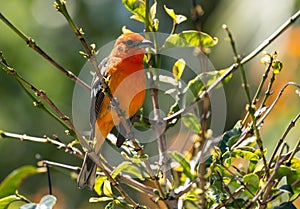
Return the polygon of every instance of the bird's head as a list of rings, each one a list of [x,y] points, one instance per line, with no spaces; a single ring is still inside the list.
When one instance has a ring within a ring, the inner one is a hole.
[[[117,39],[112,52],[112,56],[118,57],[123,59],[126,58],[133,57],[131,56],[138,57],[143,57],[146,48],[149,47],[153,46],[152,42],[147,40],[142,36],[139,34],[126,29],[124,30],[123,28],[123,34]]]

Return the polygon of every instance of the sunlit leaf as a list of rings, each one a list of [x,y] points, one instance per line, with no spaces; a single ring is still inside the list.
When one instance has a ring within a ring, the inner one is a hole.
[[[100,202],[112,201],[114,198],[112,197],[108,197],[104,196],[106,197],[93,197],[89,199],[89,202],[93,203]]]
[[[128,153],[122,152],[121,153],[122,157],[127,160],[131,161],[133,163],[141,163],[148,159],[148,155],[144,154],[143,156],[132,156],[132,157],[127,154]]]
[[[253,194],[255,194],[259,188],[259,181],[260,181],[258,176],[257,175],[253,173],[250,173],[243,176],[243,182],[250,186],[247,186],[248,190],[249,188]]]
[[[205,33],[194,30],[188,30],[177,34],[173,34],[168,37],[165,42],[161,49],[162,50],[166,50],[170,48],[179,47],[197,47],[201,46],[206,47],[211,47],[216,45],[218,41],[217,38],[213,38],[209,35]]]
[[[122,169],[123,170],[131,164],[132,163],[128,161],[124,161],[116,167],[113,171],[111,175],[114,179],[121,171],[122,173]]]
[[[201,131],[201,125],[199,119],[200,118],[196,116],[196,115],[192,113],[187,113],[189,114],[185,114],[182,118],[184,125],[188,128],[193,132],[196,133],[200,133]]]
[[[145,23],[146,17],[145,18],[146,10],[145,2],[141,0],[122,0],[123,3],[126,9],[133,14],[134,14],[133,19],[140,21]]]
[[[182,59],[178,59],[173,66],[173,75],[176,81],[178,82],[180,79],[182,75],[185,68],[186,63],[184,59],[180,58]]]
[[[291,161],[291,165],[289,166],[295,170],[291,173],[291,174],[287,176],[287,183],[294,186],[292,186],[294,193],[299,193],[300,191],[300,180],[299,182],[300,176],[300,159],[296,158],[293,158]],[[297,182],[296,184],[294,183]]]
[[[164,8],[166,12],[173,20],[174,24],[179,24],[187,20],[187,18],[183,15],[179,15],[175,14],[174,10],[172,9],[167,8],[164,4]]]
[[[11,195],[4,197],[0,199],[0,209],[4,209],[8,208],[10,204],[15,203],[13,202],[21,201],[21,198],[15,195]]]
[[[272,63],[273,73],[275,74],[279,74],[281,72],[283,65],[280,61],[276,60],[275,59]]]
[[[154,20],[156,16],[157,6],[157,1],[155,0],[153,5],[151,6],[150,11],[150,16],[152,20]]]
[[[285,165],[280,165],[279,169],[278,169],[277,173],[276,173],[274,178],[276,179],[280,179],[284,177],[285,176],[291,175],[295,169],[292,168]]]
[[[33,166],[23,166],[19,168],[10,173],[0,184],[0,198],[3,197],[13,194],[15,194],[15,192],[19,187],[19,186],[23,180],[27,177],[31,175],[37,174],[37,173],[41,172],[41,170]]]
[[[94,187],[94,189],[99,196],[101,196],[103,192],[103,188],[102,187],[104,183],[105,180],[107,180],[107,177],[105,176],[98,176],[96,179]]]
[[[113,179],[114,178],[121,172],[123,172],[134,175],[135,176],[141,180],[144,180],[144,178],[142,174],[141,170],[134,165],[133,166],[132,162],[126,161],[124,161],[115,168],[111,175],[112,175]]]
[[[204,88],[204,83],[203,83],[201,75],[199,75],[197,76],[193,79],[189,81],[187,86],[186,87],[183,91],[185,94],[189,92],[193,92],[192,93],[194,97],[198,97],[200,93]]]
[[[191,167],[188,161],[187,162],[185,158],[181,153],[175,152],[170,152],[168,153],[171,158],[172,158],[181,165],[183,169],[183,173],[190,179],[193,180],[195,178],[192,174],[191,171]]]
[[[105,195],[109,197],[113,197],[113,194],[110,181],[106,180],[105,179],[103,186],[103,191],[104,195]]]

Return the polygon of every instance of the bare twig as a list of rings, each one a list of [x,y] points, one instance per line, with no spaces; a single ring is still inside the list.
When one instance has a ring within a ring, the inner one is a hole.
[[[5,137],[19,139],[20,141],[24,141],[24,140],[33,142],[42,143],[49,143],[55,145],[57,148],[62,149],[69,153],[74,154],[79,157],[83,159],[83,155],[81,151],[75,147],[67,145],[61,142],[50,138],[46,136],[43,138],[38,137],[30,136],[23,134],[19,134],[2,131],[0,131],[0,136]]]
[[[255,106],[252,101],[250,94],[250,90],[249,86],[243,65],[241,62],[241,60],[240,56],[237,51],[233,37],[229,29],[226,25],[223,25],[223,27],[227,33],[230,40],[231,45],[237,62],[241,73],[241,76],[243,84],[242,85],[245,91],[248,103],[247,107],[247,111],[250,115],[253,122],[252,121],[251,127],[253,128],[255,136],[256,136],[256,141],[262,156],[263,161],[266,174],[268,178],[270,174],[269,172],[269,168],[267,165],[267,161],[266,159],[260,132],[257,125],[256,124],[257,119],[255,115]]]
[[[141,191],[147,195],[151,198],[155,199],[157,196],[158,195],[154,194],[153,189],[133,179],[130,176],[119,174],[116,176],[116,180],[126,184],[134,189]],[[76,166],[72,166],[64,164],[46,160],[44,160],[40,162],[43,165],[47,165],[55,167],[63,168],[72,171],[78,172],[82,169],[80,167]],[[97,172],[97,175],[104,176],[106,175],[102,172]],[[40,164],[39,162],[38,164]]]
[[[267,110],[262,117],[257,120],[257,126],[260,126],[275,106],[278,101],[287,87],[291,85],[296,87],[299,88],[300,88],[300,85],[294,82],[287,82],[282,88],[278,94],[276,98],[271,105]],[[246,128],[242,133],[237,141],[232,147],[232,149],[236,148],[238,146],[242,143],[246,136],[248,131]]]
[[[271,168],[273,160],[274,160],[276,154],[279,149],[279,148],[284,141],[284,140],[290,131],[295,125],[297,121],[300,117],[300,113],[298,113],[298,115],[290,122],[288,126],[285,130],[282,136],[279,140],[276,146],[277,147],[275,147],[269,162],[269,168]]]
[[[28,46],[34,50],[48,61],[60,71],[63,73],[72,80],[79,84],[80,85],[87,90],[90,91],[90,87],[85,82],[80,79],[70,71],[67,70],[60,65],[53,59],[43,50],[37,45],[33,38],[30,37],[25,34],[14,25],[1,13],[0,14],[0,19],[11,29],[21,38],[25,41]]]
[[[237,69],[239,63],[235,63],[228,67],[226,72],[220,76],[217,80],[204,91],[200,94],[196,100],[185,108],[180,110],[173,114],[164,118],[163,119],[163,120],[168,122],[172,121],[172,120],[180,117],[184,114],[190,111],[194,106],[198,104],[198,102],[202,101],[205,95],[209,93],[213,90],[226,78]],[[269,45],[278,37],[293,23],[299,18],[300,14],[300,10],[299,9],[296,13],[285,22],[273,33],[266,39],[255,49],[249,54],[240,61],[241,64],[245,64],[251,60],[264,49]]]
[[[105,90],[106,95],[109,97],[112,106],[114,106],[116,112],[120,120],[120,122],[123,126],[126,132],[127,137],[132,141],[135,147],[135,148],[141,156],[144,156],[144,153],[142,149],[134,137],[132,133],[130,122],[125,116],[124,111],[122,111],[119,107],[119,103],[118,103],[116,98],[112,95],[108,85],[107,84],[102,74],[101,73],[96,60],[95,54],[88,46],[83,35],[83,33],[82,29],[79,29],[73,21],[69,15],[66,6],[65,2],[60,0],[56,0],[56,4],[55,6],[58,11],[65,17],[73,30],[75,34],[82,44],[86,51],[90,62],[95,70],[101,84]],[[152,180],[154,180],[156,186],[162,198],[165,199],[166,197],[162,190],[160,185],[158,181],[155,176],[153,171],[148,160],[147,159],[144,163],[146,168],[150,175]],[[82,145],[85,147],[84,143]]]

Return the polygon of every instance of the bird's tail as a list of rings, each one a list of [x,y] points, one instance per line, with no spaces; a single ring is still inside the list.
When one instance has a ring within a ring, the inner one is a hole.
[[[97,167],[93,160],[88,156],[88,153],[86,153],[85,156],[81,170],[77,179],[77,184],[79,188],[84,188],[82,187],[86,186],[90,189],[93,190],[94,184],[95,184],[96,174],[96,169]]]

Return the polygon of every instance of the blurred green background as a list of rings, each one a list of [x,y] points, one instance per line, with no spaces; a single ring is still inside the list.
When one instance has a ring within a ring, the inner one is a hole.
[[[214,65],[216,69],[222,69],[233,63],[233,54],[229,43],[225,40],[226,34],[222,28],[223,22],[227,24],[234,36],[239,53],[243,56],[250,52],[272,33],[300,7],[299,0],[251,0],[205,0],[196,2],[203,6],[204,14],[199,20],[203,31],[219,38],[219,44],[213,48],[209,58]],[[68,70],[78,74],[86,61],[78,52],[83,49],[64,19],[53,7],[53,0],[0,0],[0,11],[21,30],[31,37],[53,58]],[[10,65],[16,69],[23,77],[40,89],[45,90],[47,94],[66,115],[72,117],[72,95],[74,83],[26,45],[20,38],[1,22],[0,27],[0,48]],[[4,71],[0,71],[0,130],[42,137],[46,135],[51,137],[54,133],[64,142],[72,141],[64,133],[64,129],[44,112],[34,107],[30,99],[11,76],[7,75]],[[71,14],[78,26],[83,28],[88,42],[93,43],[100,47],[119,36],[123,25],[135,31],[143,31],[143,25],[129,18],[131,14],[124,8],[121,1],[101,0],[68,0],[67,4]],[[0,138],[0,181],[4,179],[11,171],[23,165],[36,164],[35,155],[38,153],[45,159],[73,165],[82,165],[80,160],[50,145],[24,142],[14,139]],[[273,90],[276,96],[282,86],[288,81],[300,82],[300,22],[299,20],[266,49],[269,53],[278,52],[278,59],[282,61],[284,66],[282,73],[278,76]],[[287,90],[280,102],[271,114],[262,130],[265,143],[271,150],[275,145],[290,121],[299,112],[300,102],[293,88]],[[54,169],[52,173],[53,179],[54,193],[59,198],[57,208],[75,209],[92,208],[88,203],[88,198],[94,193],[85,189],[81,190],[77,189],[75,180],[70,179],[68,170]],[[229,129],[243,115],[245,106],[245,96],[240,84],[240,76],[236,73],[231,82],[225,86],[227,103],[227,116],[226,129]],[[196,25],[190,20],[190,12],[193,6],[192,0],[158,1],[158,17],[160,21],[160,32],[171,32],[171,20],[163,10],[163,5],[174,8],[176,13],[186,15],[189,20],[178,27],[176,32],[186,29],[194,29]],[[47,194],[47,182],[45,173],[26,179],[19,192],[34,201],[38,201],[42,195]],[[245,66],[252,91],[254,91],[260,80],[264,67],[258,60],[262,57],[258,56]],[[289,135],[287,139],[292,148],[300,134],[298,123]]]

